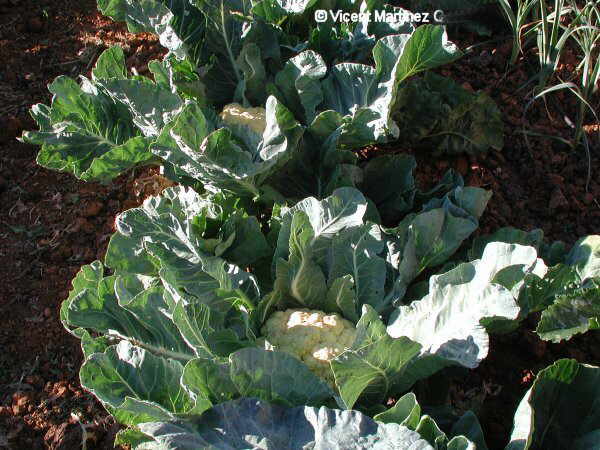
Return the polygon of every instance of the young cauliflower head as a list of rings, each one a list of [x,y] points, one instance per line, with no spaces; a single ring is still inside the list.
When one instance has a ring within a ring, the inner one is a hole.
[[[245,108],[236,103],[225,105],[220,115],[221,120],[226,124],[230,126],[238,126],[247,127],[257,134],[262,135],[266,127],[266,112],[264,108],[257,107],[255,108]]]
[[[277,350],[289,353],[304,362],[311,371],[326,381],[330,386],[334,386],[334,379],[329,362],[353,344],[356,334],[355,326],[349,321],[336,314],[328,314],[318,310],[298,309],[287,309],[289,310],[275,312],[267,321],[261,330],[265,340],[265,348],[269,350]]]

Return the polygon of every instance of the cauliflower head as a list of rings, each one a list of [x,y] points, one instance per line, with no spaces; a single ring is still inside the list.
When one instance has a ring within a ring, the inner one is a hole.
[[[356,330],[354,324],[337,314],[328,314],[318,310],[300,309],[287,309],[289,310],[275,312],[267,321],[261,330],[265,340],[265,348],[269,350],[277,350],[289,353],[304,362],[311,371],[326,381],[330,386],[334,387],[334,378],[329,362],[348,348],[352,346],[356,336]]]
[[[221,120],[226,124],[234,127],[239,126],[247,127],[255,133],[262,136],[263,133],[266,127],[266,110],[260,107],[252,108],[245,108],[236,103],[232,103],[225,106],[220,115]]]

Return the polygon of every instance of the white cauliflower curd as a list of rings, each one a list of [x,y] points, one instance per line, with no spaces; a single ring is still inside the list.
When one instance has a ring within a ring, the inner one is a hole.
[[[334,379],[329,362],[353,344],[356,334],[355,326],[349,321],[336,314],[327,314],[321,311],[304,309],[287,309],[289,310],[275,312],[266,322],[262,329],[262,333],[265,339],[265,348],[269,350],[277,350],[289,353],[304,362],[312,372],[324,379],[329,385],[334,386]]]
[[[263,133],[266,127],[266,110],[260,107],[252,108],[245,108],[236,103],[232,103],[225,106],[220,115],[221,120],[227,125],[234,126],[244,126],[249,128],[254,132],[262,136]]]

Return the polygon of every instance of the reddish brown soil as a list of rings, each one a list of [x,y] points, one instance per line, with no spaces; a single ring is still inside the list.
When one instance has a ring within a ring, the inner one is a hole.
[[[102,257],[111,234],[116,213],[138,204],[142,196],[135,181],[150,173],[149,169],[126,175],[107,186],[79,182],[71,176],[46,170],[35,164],[37,148],[18,143],[15,139],[23,129],[35,128],[27,113],[31,104],[50,101],[46,86],[59,74],[86,75],[100,50],[118,43],[124,46],[129,56],[128,63],[142,72],[156,49],[156,37],[127,34],[124,27],[98,15],[95,0],[0,0],[0,52],[4,69],[0,75],[0,349],[0,447],[15,449],[37,448],[68,449],[81,448],[83,427],[86,431],[87,448],[113,448],[114,433],[119,429],[97,401],[79,386],[78,370],[82,360],[78,341],[65,332],[58,318],[59,302],[66,297],[72,278],[82,265]]]
[[[111,448],[117,427],[97,401],[80,387],[77,376],[82,357],[77,340],[65,332],[58,319],[59,302],[66,297],[72,277],[82,265],[102,257],[114,223],[115,214],[138,204],[143,196],[135,182],[151,173],[151,169],[128,174],[107,186],[81,183],[71,176],[45,170],[35,164],[36,148],[17,143],[14,137],[33,126],[26,113],[31,104],[50,101],[45,85],[59,74],[86,75],[100,49],[119,42],[129,54],[128,64],[143,72],[156,49],[156,38],[127,34],[123,27],[97,14],[94,0],[0,0],[0,52],[5,70],[0,75],[0,317],[0,446],[13,449],[36,448],[66,449],[81,448],[84,427],[88,448]],[[528,146],[520,130],[525,127],[541,133],[570,137],[572,132],[562,119],[566,113],[574,120],[575,102],[568,96],[559,94],[555,101],[535,104],[523,117],[526,102],[517,90],[527,79],[527,61],[536,62],[533,54],[514,69],[504,70],[509,48],[502,43],[483,47],[442,71],[472,89],[487,91],[501,107],[506,125],[506,149],[476,158],[435,159],[417,151],[419,181],[431,185],[450,165],[464,175],[468,184],[481,186],[495,193],[482,220],[481,232],[490,232],[507,224],[524,229],[541,228],[549,240],[560,239],[572,244],[579,236],[600,232],[600,151],[597,144],[592,148],[592,180],[586,192],[587,159],[581,149],[573,151],[555,140],[532,138]],[[600,364],[600,340],[594,332],[560,345],[547,345],[530,332],[535,326],[533,319],[513,334],[492,338],[490,357],[479,368],[453,380],[450,398],[456,407],[478,409],[490,448],[503,448],[508,438],[516,405],[538,371],[560,357],[572,357],[587,363]],[[572,71],[572,66],[565,66],[562,71]]]

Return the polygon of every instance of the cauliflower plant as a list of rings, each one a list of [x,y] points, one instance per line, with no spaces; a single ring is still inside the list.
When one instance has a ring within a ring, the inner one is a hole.
[[[266,110],[260,107],[252,108],[245,108],[236,103],[232,103],[225,106],[220,115],[221,120],[226,124],[232,126],[244,126],[250,128],[255,133],[262,136],[263,133],[266,127]]]
[[[311,371],[326,381],[330,386],[334,387],[334,378],[329,362],[353,344],[356,334],[355,326],[349,321],[336,314],[327,314],[321,311],[304,309],[287,309],[289,310],[275,312],[267,321],[261,331],[265,339],[265,348],[269,350],[277,350],[286,352],[303,361]]]

